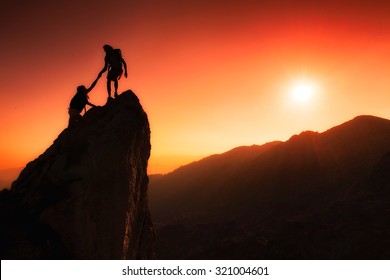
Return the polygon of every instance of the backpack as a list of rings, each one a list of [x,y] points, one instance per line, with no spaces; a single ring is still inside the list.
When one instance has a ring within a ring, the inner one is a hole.
[[[112,53],[109,56],[109,62],[112,68],[121,68],[122,66],[122,59],[121,50],[119,49],[113,49]]]

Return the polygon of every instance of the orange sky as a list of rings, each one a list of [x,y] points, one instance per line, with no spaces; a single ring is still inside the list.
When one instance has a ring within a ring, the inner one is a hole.
[[[274,140],[284,140],[303,130],[322,131],[361,114],[370,114],[390,119],[390,16],[390,3],[376,3],[372,1],[267,1],[239,0],[235,1],[203,0],[130,1],[118,0],[109,5],[107,1],[45,1],[14,1],[0,11],[1,47],[0,91],[1,95],[0,110],[2,114],[0,146],[0,169],[23,166],[43,152],[67,125],[67,108],[78,84],[89,85],[103,66],[103,44],[107,43],[120,48],[128,64],[129,78],[120,80],[120,91],[131,89],[138,95],[144,108],[148,114],[152,132],[152,154],[148,173],[167,172],[178,166],[214,153],[219,153],[240,145],[262,144]],[[318,88],[311,101],[304,105],[293,103],[288,93],[289,84],[303,77],[317,84]],[[105,75],[90,94],[92,103],[102,105],[106,102]]]

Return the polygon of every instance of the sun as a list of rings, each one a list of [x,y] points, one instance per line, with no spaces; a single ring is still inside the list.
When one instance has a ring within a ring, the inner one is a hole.
[[[289,93],[290,97],[294,103],[301,104],[301,105],[309,103],[312,100],[318,89],[316,84],[314,82],[307,79],[298,79],[294,81],[293,81],[289,87]]]

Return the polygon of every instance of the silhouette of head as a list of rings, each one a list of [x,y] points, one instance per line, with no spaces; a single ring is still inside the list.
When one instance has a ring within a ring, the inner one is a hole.
[[[113,50],[113,47],[107,44],[106,43],[103,47],[103,49],[106,51],[104,52],[109,52]]]
[[[83,85],[81,85],[77,87],[77,92],[84,93],[86,94],[86,87]]]

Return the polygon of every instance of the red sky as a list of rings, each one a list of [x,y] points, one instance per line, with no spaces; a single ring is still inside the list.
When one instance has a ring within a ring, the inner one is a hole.
[[[144,108],[148,114],[152,132],[152,152],[149,173],[166,172],[177,166],[213,153],[219,153],[240,145],[262,144],[274,140],[284,140],[303,130],[322,131],[361,114],[370,114],[390,119],[390,31],[390,3],[370,1],[260,1],[248,0],[226,1],[213,0],[117,1],[16,1],[6,4],[0,11],[1,59],[0,84],[2,120],[0,124],[0,169],[22,166],[43,152],[67,125],[67,108],[77,86],[81,84],[89,85],[103,66],[103,44],[110,44],[121,49],[129,69],[129,78],[120,80],[119,91],[131,89],[138,95]],[[291,83],[303,78],[314,83],[319,88],[307,104],[296,104],[288,94]],[[92,103],[102,105],[106,102],[105,75],[90,94]]]

